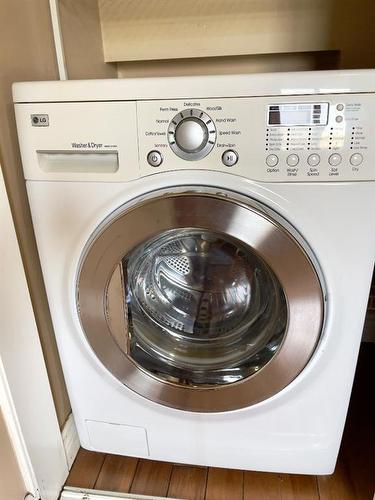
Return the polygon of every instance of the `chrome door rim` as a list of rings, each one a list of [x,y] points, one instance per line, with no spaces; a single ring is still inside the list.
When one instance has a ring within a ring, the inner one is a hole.
[[[313,354],[321,333],[324,316],[324,305],[322,289],[315,267],[303,247],[291,233],[278,214],[273,218],[269,209],[261,209],[258,203],[227,191],[221,194],[192,190],[181,192],[155,192],[131,206],[125,205],[103,222],[85,247],[81,260],[76,284],[78,312],[82,328],[91,347],[100,361],[116,378],[133,391],[155,402],[181,410],[204,412],[223,412],[250,406],[273,396],[290,384],[304,368]],[[139,244],[164,231],[186,227],[195,227],[229,235],[250,247],[261,256],[274,272],[282,285],[288,304],[288,324],[283,344],[273,358],[255,374],[243,380],[223,386],[211,387],[187,387],[160,380],[139,366],[119,348],[110,331],[106,315],[105,296],[109,280],[114,269],[120,260]]]

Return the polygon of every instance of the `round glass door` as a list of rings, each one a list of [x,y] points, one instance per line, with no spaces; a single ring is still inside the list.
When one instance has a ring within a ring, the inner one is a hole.
[[[245,407],[268,398],[287,386],[302,370],[312,355],[320,335],[323,319],[323,302],[321,286],[317,274],[305,248],[286,228],[279,217],[271,218],[256,205],[228,193],[224,196],[208,193],[187,192],[179,194],[159,193],[147,200],[120,209],[103,223],[87,245],[82,257],[77,283],[77,298],[78,312],[83,330],[89,343],[102,364],[126,386],[149,399],[168,406],[191,411],[217,412]]]
[[[281,285],[269,266],[249,248],[234,239],[205,230],[185,228],[171,230],[161,234],[141,245],[123,259],[122,264],[129,322],[128,327],[130,342],[129,356],[141,367],[162,380],[189,386],[200,386],[229,384],[248,377],[261,368],[272,358],[282,342],[287,323],[287,305]]]

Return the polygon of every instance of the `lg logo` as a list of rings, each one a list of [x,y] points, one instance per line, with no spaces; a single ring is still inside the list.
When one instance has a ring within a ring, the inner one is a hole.
[[[31,120],[32,126],[43,127],[49,126],[49,116],[46,114],[35,114],[31,115]]]

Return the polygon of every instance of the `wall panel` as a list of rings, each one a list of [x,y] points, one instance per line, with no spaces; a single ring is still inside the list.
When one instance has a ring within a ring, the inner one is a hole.
[[[154,59],[162,59],[294,52],[329,50],[335,49],[329,28],[331,23],[332,11],[332,0],[204,0],[177,1],[171,0],[99,0],[104,52],[106,62]]]
[[[59,5],[60,21],[63,40],[63,44],[67,74],[69,79],[112,78],[117,78],[117,69],[116,64],[105,64],[104,59],[98,5],[95,0],[60,0]]]
[[[170,76],[199,75],[228,74],[240,74],[266,72],[275,71],[292,71],[313,70],[332,69],[338,67],[340,54],[336,51],[323,51],[319,52],[311,52],[287,54],[267,54],[240,56],[161,60],[151,61],[140,61],[118,62],[118,78],[141,77]]]
[[[108,62],[155,61],[154,67],[173,68],[164,61],[181,59],[186,67],[190,67],[189,60],[206,58],[208,67],[215,67],[211,61],[223,56],[224,62],[217,67],[224,68],[229,56],[234,57],[234,66],[238,67],[238,56],[256,56],[261,58],[254,66],[255,70],[274,71],[278,60],[282,61],[280,70],[307,69],[300,62],[306,52],[306,66],[309,66],[309,54],[316,53],[319,60],[321,53],[340,53],[339,63],[341,68],[369,68],[375,66],[375,45],[373,41],[373,29],[375,18],[375,2],[371,0],[361,0],[357,2],[350,0],[211,0],[191,0],[184,2],[172,0],[98,0],[103,43],[104,60]],[[286,54],[298,56],[295,60],[286,58]],[[337,58],[332,61],[331,69],[336,67]],[[177,74],[181,73],[178,64],[174,63]],[[133,72],[129,63],[127,74]],[[193,71],[198,66],[194,62]]]
[[[70,412],[70,404],[66,390],[52,326],[32,225],[19,151],[11,93],[11,84],[16,81],[39,80],[53,80],[58,78],[48,0],[0,0],[0,119],[0,152],[2,168],[23,261],[47,368],[60,425],[64,423]]]

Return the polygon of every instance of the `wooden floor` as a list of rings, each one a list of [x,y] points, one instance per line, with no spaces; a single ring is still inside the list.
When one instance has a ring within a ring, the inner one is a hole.
[[[130,492],[140,494],[173,498],[197,500],[338,500],[369,500],[373,498],[375,483],[375,450],[374,427],[375,418],[374,403],[374,371],[372,367],[375,357],[375,344],[366,343],[362,346],[345,432],[335,473],[331,476],[314,476],[262,473],[214,468],[188,466],[91,452],[81,449],[71,471],[66,484],[70,486],[119,492]]]

